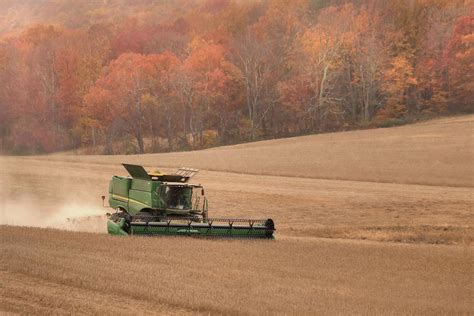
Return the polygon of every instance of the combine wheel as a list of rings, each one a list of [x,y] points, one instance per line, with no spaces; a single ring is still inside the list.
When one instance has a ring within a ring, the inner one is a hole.
[[[119,207],[120,208],[116,208],[116,212],[112,214],[111,215],[111,219],[115,221],[115,220],[119,220],[121,218],[125,218],[126,220],[130,220],[130,215],[123,209]]]
[[[128,233],[130,229],[131,216],[122,208],[118,207],[115,213],[111,214],[110,219],[111,220],[117,223],[120,222],[121,218],[125,219],[125,225],[124,230]]]
[[[273,232],[275,229],[274,221],[271,219],[267,219],[265,222],[265,226],[266,226],[268,230],[267,231],[265,234],[268,238],[272,238],[273,234]]]

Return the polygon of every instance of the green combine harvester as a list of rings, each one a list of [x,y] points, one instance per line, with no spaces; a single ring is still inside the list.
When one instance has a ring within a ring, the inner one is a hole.
[[[247,238],[273,238],[275,229],[273,220],[209,218],[208,213],[208,203],[203,186],[189,183],[189,181],[198,171],[197,169],[181,168],[174,174],[164,174],[157,171],[148,173],[142,166],[137,165],[123,164],[131,177],[112,176],[109,187],[109,206],[116,211],[112,214],[108,214],[108,221],[107,226],[109,234],[118,235],[172,235],[222,237]],[[101,198],[105,201],[105,195]]]

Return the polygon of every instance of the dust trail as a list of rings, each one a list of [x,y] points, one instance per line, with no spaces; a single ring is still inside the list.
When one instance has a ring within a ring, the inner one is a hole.
[[[26,226],[52,228],[75,231],[106,233],[106,210],[97,204],[86,201],[81,197],[89,195],[91,189],[89,185],[77,184],[77,180],[73,180],[69,177],[65,178],[54,176],[54,182],[50,181],[51,169],[26,169],[20,164],[9,164],[5,157],[0,156],[0,225]],[[67,201],[61,197],[68,197]]]
[[[75,231],[106,233],[106,218],[104,209],[92,206],[73,204],[60,206],[47,213],[38,209],[34,202],[23,199],[22,201],[5,201],[0,204],[0,225],[27,226],[53,228]]]

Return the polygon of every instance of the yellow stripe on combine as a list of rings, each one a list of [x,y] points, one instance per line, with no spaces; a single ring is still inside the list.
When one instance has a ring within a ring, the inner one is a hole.
[[[112,197],[115,199],[117,199],[125,201],[129,202],[128,201],[129,199],[125,197],[119,195],[113,194],[112,193]]]
[[[112,194],[112,196],[114,199],[118,199],[126,202],[132,202],[143,205],[149,207],[150,207],[150,205],[140,202],[136,200],[132,199],[122,196],[114,194]]]

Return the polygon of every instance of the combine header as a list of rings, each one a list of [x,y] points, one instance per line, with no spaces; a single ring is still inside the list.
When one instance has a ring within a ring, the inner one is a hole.
[[[199,170],[190,168],[179,168],[175,174],[164,174],[157,171],[148,173],[142,166],[123,164],[131,177],[112,176],[109,187],[109,206],[117,211],[109,216],[107,225],[109,234],[120,235],[173,235],[223,237],[250,238],[272,238],[275,230],[273,220],[269,219],[258,220],[254,219],[236,219],[212,218],[208,216],[208,203],[203,186],[187,183]],[[105,196],[101,197],[105,200]]]

